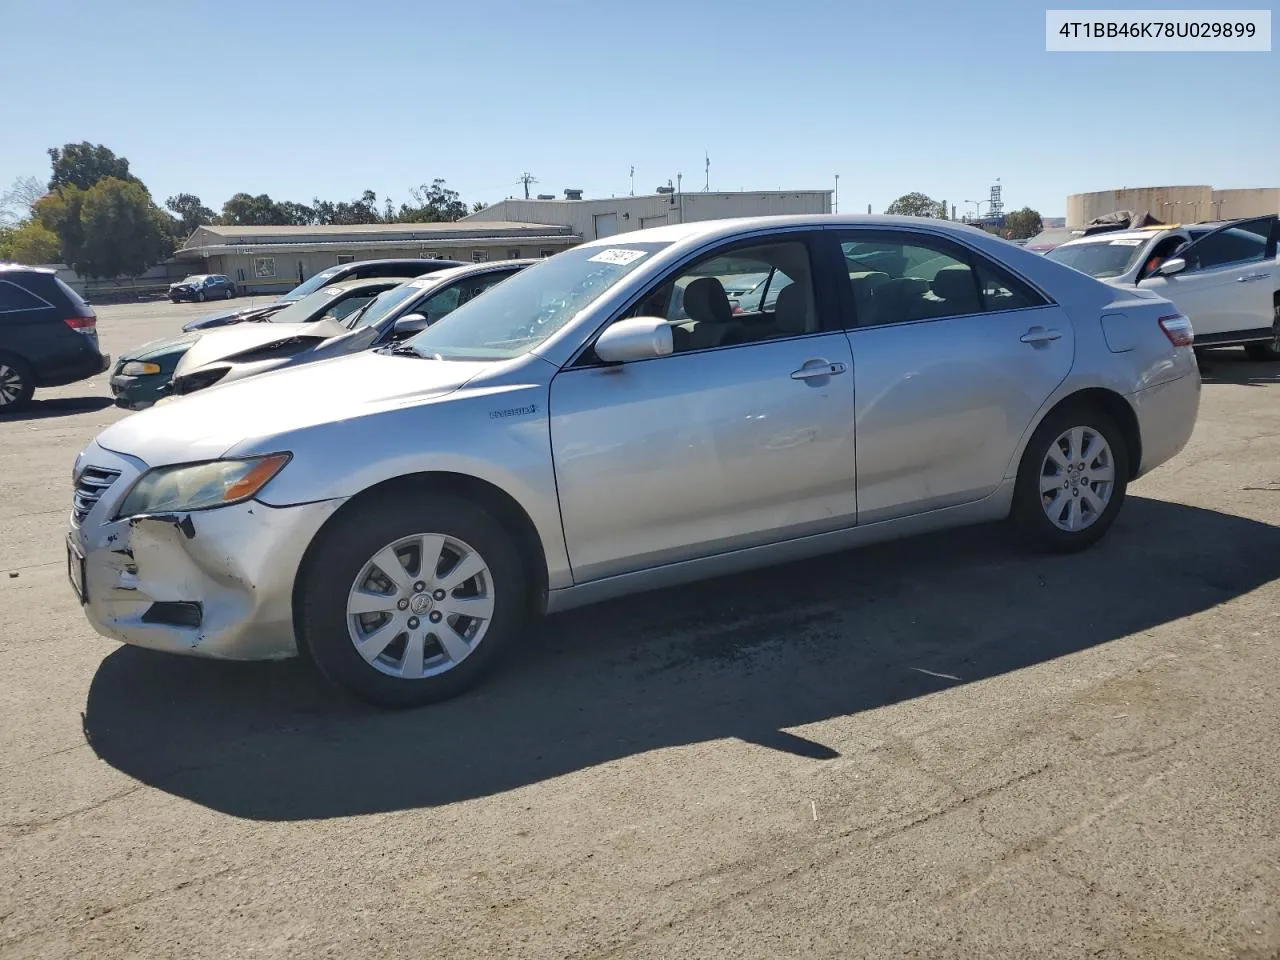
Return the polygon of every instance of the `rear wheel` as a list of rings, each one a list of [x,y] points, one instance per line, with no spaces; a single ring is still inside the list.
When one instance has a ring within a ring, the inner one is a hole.
[[[0,354],[0,414],[13,413],[18,412],[29,404],[34,392],[34,378],[29,366],[19,358]]]
[[[229,300],[234,297],[234,291],[231,287],[227,287],[225,291],[225,299]]]
[[[301,639],[324,676],[353,695],[382,707],[411,707],[456,696],[483,676],[524,628],[528,610],[526,566],[511,537],[491,515],[468,500],[442,495],[424,501],[409,495],[357,506],[325,532],[299,590]]]
[[[1090,405],[1078,405],[1053,412],[1040,424],[1024,452],[1016,482],[1012,518],[1025,537],[1037,548],[1057,552],[1069,552],[1086,548],[1101,538],[1115,520],[1124,499],[1129,473],[1129,455],[1122,433],[1108,416]]]

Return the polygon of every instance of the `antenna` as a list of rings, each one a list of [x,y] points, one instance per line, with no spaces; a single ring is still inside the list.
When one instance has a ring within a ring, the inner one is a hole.
[[[631,184],[630,191],[630,195],[634,197],[634,187],[635,169],[634,165],[630,165],[630,178]]]
[[[530,199],[529,188],[530,184],[539,182],[533,175],[526,171],[518,178],[517,183],[522,183],[524,187],[524,197],[526,200]]]
[[[705,173],[706,179],[704,187],[704,192],[709,192],[709,175],[710,165],[709,156],[704,150],[705,166]]]

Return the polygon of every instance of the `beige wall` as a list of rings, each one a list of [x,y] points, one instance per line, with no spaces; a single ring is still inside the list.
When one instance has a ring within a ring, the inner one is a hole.
[[[1280,188],[1253,188],[1249,189],[1215,190],[1212,196],[1213,219],[1236,219],[1275,214],[1280,214]]]
[[[1216,215],[1213,204],[1214,192],[1209,185],[1171,186],[1134,188],[1068,195],[1067,200],[1067,227],[1079,227],[1094,218],[1122,210],[1130,210],[1137,214],[1146,211],[1164,222],[1192,222],[1211,219]]]

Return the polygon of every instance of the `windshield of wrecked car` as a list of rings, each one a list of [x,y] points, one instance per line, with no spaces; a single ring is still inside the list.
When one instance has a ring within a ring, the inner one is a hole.
[[[1045,255],[1049,258],[1100,279],[1120,276],[1127,273],[1140,258],[1149,241],[1145,239],[1118,238],[1113,240],[1081,244],[1070,244],[1054,248]]]
[[[270,322],[281,323],[290,323],[307,322],[323,313],[326,307],[330,306],[338,296],[344,292],[341,288],[336,286],[323,288],[269,316]]]
[[[326,282],[341,270],[341,266],[335,266],[322,271],[291,290],[283,299],[298,300],[311,294],[323,287]]]
[[[619,243],[617,247],[587,246],[570,249],[524,270],[489,289],[484,295],[466,303],[403,344],[423,356],[465,360],[499,360],[515,357],[534,349],[636,268],[650,261],[652,255],[670,245],[665,242]]]
[[[384,291],[362,311],[348,318],[347,326],[352,329],[376,324],[405,304],[427,290],[438,285],[439,280],[434,278],[421,278]]]

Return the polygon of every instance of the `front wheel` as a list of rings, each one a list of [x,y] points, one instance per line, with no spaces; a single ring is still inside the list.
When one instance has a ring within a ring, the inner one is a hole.
[[[301,639],[324,676],[357,698],[385,707],[411,707],[449,698],[462,692],[487,672],[524,629],[529,608],[526,566],[511,537],[489,513],[470,501],[445,495],[431,496],[429,502],[410,495],[355,506],[323,533],[299,590]]]
[[[1129,474],[1129,452],[1120,431],[1109,417],[1091,406],[1080,405],[1052,412],[1037,428],[1022,457],[1015,486],[1012,519],[1026,538],[1037,548],[1055,552],[1068,552],[1083,549],[1100,540],[1114,521],[1124,500]]]
[[[195,299],[199,302],[203,302],[206,300],[206,296],[203,290],[196,292]]]
[[[225,299],[228,300],[232,299],[235,295],[233,288],[228,287],[225,292]]]

